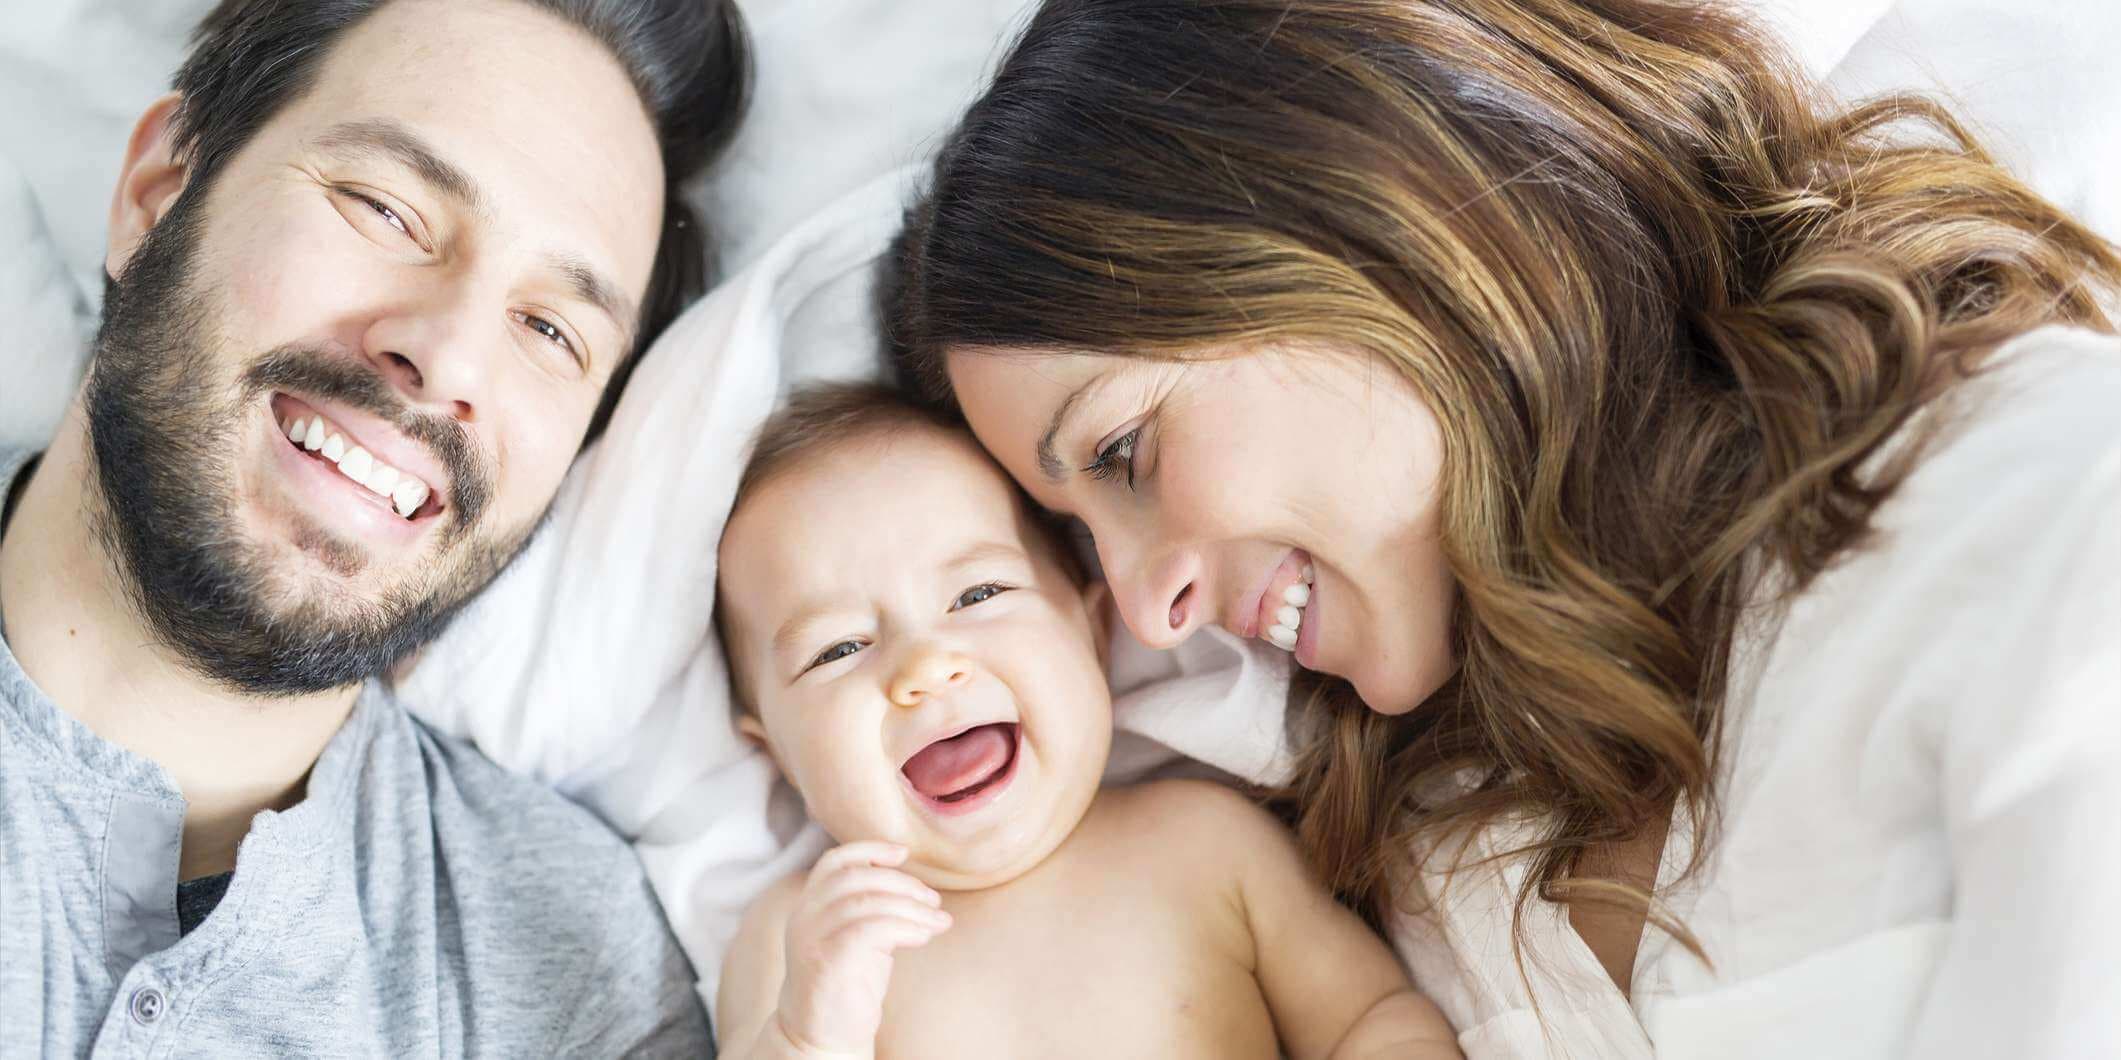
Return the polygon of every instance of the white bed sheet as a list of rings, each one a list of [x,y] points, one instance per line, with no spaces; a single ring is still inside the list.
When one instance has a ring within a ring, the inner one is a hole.
[[[803,863],[823,842],[766,763],[732,735],[720,660],[709,631],[714,549],[747,434],[791,382],[872,372],[875,335],[866,310],[874,259],[890,236],[923,156],[981,84],[1024,0],[761,0],[748,5],[760,68],[753,109],[729,156],[692,194],[705,212],[727,280],[657,344],[603,440],[569,475],[547,534],[424,656],[401,692],[433,724],[471,737],[495,760],[554,782],[634,838],[711,1003],[721,954],[745,902],[775,876]],[[15,252],[0,260],[0,307],[16,325],[0,356],[0,444],[43,442],[77,379],[97,297],[106,204],[130,121],[162,87],[205,0],[9,0],[9,36],[0,43],[0,239]],[[2102,51],[2121,18],[2101,0],[2065,0],[2032,12],[2000,0],[1888,0],[1760,0],[1811,69],[1850,93],[1908,84],[1946,84],[2021,173],[2111,234],[2121,228],[2116,77]],[[1279,726],[1285,658],[1212,634],[1162,657],[1121,646],[1115,775],[1137,775],[1179,753],[1233,775],[1271,782],[1288,768]]]

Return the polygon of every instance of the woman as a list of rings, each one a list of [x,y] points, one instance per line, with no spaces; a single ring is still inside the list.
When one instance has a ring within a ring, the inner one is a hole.
[[[1291,648],[1304,673],[1291,722],[1309,750],[1293,795],[1306,849],[1328,882],[1387,929],[1473,1053],[1976,1056],[2120,1053],[2121,915],[2089,895],[2121,872],[2121,839],[2108,808],[2121,794],[2121,360],[2102,304],[2121,284],[2116,250],[1998,169],[1943,109],[1911,97],[1827,110],[1755,28],[1717,8],[1635,0],[1050,0],[945,148],[902,242],[893,339],[912,378],[955,401],[988,449],[1041,504],[1087,523],[1127,625],[1150,646],[1172,646],[1208,623]]]

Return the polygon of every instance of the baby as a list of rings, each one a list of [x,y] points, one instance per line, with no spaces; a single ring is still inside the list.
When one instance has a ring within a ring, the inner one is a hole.
[[[726,960],[719,996],[720,1042],[725,1057],[1277,1057],[1457,1057],[1453,1032],[1372,932],[1313,882],[1281,825],[1238,793],[1206,782],[1168,781],[1099,789],[1111,738],[1111,703],[1102,663],[1101,586],[1083,584],[1067,552],[970,436],[874,387],[837,386],[803,393],[764,427],[720,547],[720,619],[745,734],[764,747],[837,842],[807,875],[782,881],[752,906]]]

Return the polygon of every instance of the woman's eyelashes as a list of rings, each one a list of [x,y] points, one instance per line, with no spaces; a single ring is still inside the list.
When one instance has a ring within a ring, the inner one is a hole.
[[[1142,426],[1136,426],[1111,441],[1098,451],[1092,463],[1082,470],[1096,480],[1108,480],[1124,474],[1127,487],[1131,490],[1135,487],[1135,450],[1142,431]]]

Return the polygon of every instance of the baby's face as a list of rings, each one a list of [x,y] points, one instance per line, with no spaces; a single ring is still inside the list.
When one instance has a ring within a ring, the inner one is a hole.
[[[1027,518],[1007,479],[970,439],[925,427],[810,455],[747,497],[727,527],[719,552],[731,664],[744,672],[766,744],[817,820],[839,841],[886,840],[910,848],[909,870],[938,888],[975,889],[1007,882],[1039,863],[1074,829],[1096,792],[1110,747],[1111,712],[1095,621],[1086,599]]]

